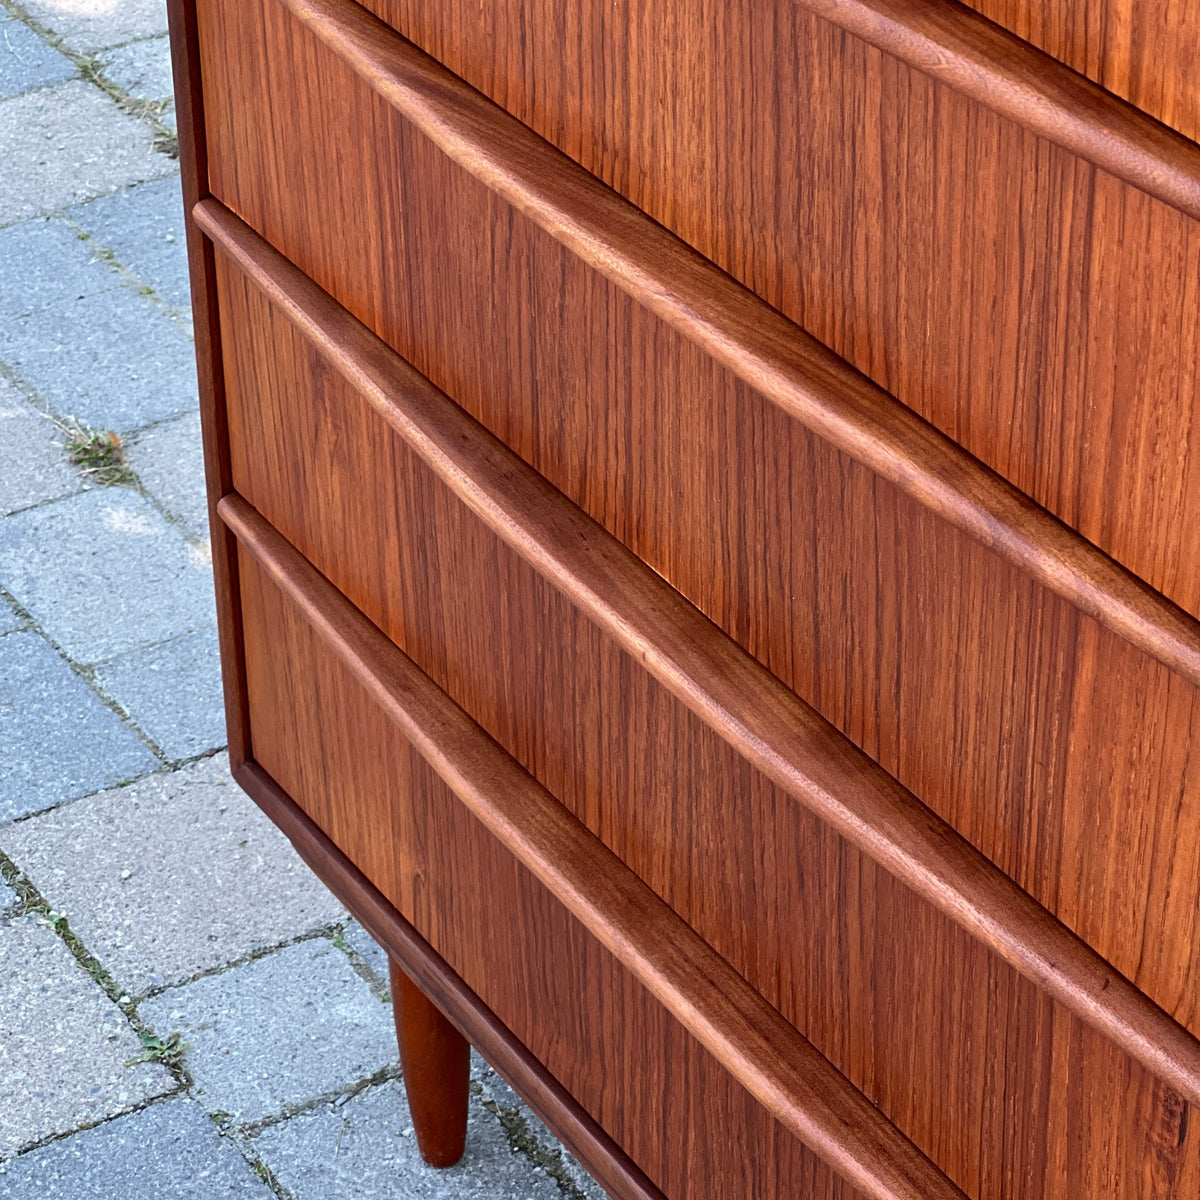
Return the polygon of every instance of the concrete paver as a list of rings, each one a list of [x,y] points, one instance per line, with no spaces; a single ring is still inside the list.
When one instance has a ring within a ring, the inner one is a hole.
[[[166,5],[163,0],[45,0],[21,0],[24,10],[76,52],[91,52],[120,45],[138,38],[151,37],[167,33]]]
[[[64,81],[75,74],[75,67],[67,57],[48,45],[21,21],[0,15],[0,100],[35,88]]]
[[[469,1120],[466,1154],[457,1166],[442,1170],[427,1167],[420,1158],[403,1089],[399,1082],[388,1082],[364,1091],[342,1103],[324,1106],[269,1127],[251,1141],[253,1149],[297,1200],[324,1200],[335,1195],[343,1200],[389,1200],[401,1193],[407,1200],[440,1200],[444,1197],[508,1200],[555,1200],[561,1195],[555,1180],[512,1151],[496,1118],[474,1105]]]
[[[170,1200],[271,1200],[272,1193],[236,1148],[218,1134],[216,1127],[199,1106],[186,1098],[162,1102],[35,1150],[0,1169],[0,1200]]]
[[[31,405],[0,378],[0,442],[5,448],[5,461],[0,476],[0,516],[52,499],[66,496],[81,489],[82,477],[71,467],[61,446],[61,436],[50,419]],[[0,632],[4,618],[0,614]]]
[[[36,632],[12,632],[0,638],[0,746],[4,746],[4,766],[0,773],[0,822],[8,821],[144,774],[159,765],[153,755]]]
[[[104,76],[133,98],[153,101],[173,99],[173,82],[169,40],[166,36],[134,42],[103,54],[101,60]]]
[[[202,539],[208,537],[208,520],[199,413],[193,412],[152,428],[130,440],[126,448],[126,457],[145,490],[171,514],[182,521],[186,529],[194,536]]]
[[[172,761],[188,758],[220,748],[227,744],[216,631],[207,629],[162,644],[134,651],[95,668],[96,683]]]
[[[215,624],[211,569],[203,556],[141,496],[123,489],[98,489],[0,519],[0,581],[74,661],[91,664]]]
[[[194,1095],[212,1112],[227,1112],[239,1123],[256,1122],[303,1101],[340,1090],[372,1076],[396,1060],[397,1052],[391,1007],[375,997],[341,952],[324,938],[300,942],[262,958],[163,993],[139,1006],[140,1015],[163,1036],[178,1030],[192,1047],[185,1052],[185,1063],[195,1082]]]
[[[177,982],[343,918],[343,909],[301,861],[285,838],[228,776],[227,756],[221,755],[168,774],[153,775],[127,787],[88,798],[0,831],[0,844],[53,907],[68,914],[72,928],[123,989],[135,996],[153,988]]]
[[[158,305],[129,286],[102,294],[87,296],[42,309],[0,325],[0,358],[9,364],[61,414],[69,414],[94,427],[126,432],[197,408],[194,351],[189,337]]]
[[[12,911],[19,901],[16,892],[6,883],[0,879],[0,916],[3,916]]]
[[[187,269],[184,215],[180,180],[173,176],[118,191],[69,210],[67,216],[113,253],[118,261],[156,291],[167,303],[182,309],[190,306],[190,288]]]
[[[0,174],[0,226],[47,213],[133,183],[175,173],[178,165],[153,149],[153,131],[144,123],[119,111],[98,89],[79,79],[0,101],[0,162],[19,165]]]
[[[94,246],[81,239],[61,218],[37,218],[0,230],[0,321],[21,316],[50,305],[112,290],[122,284],[119,273],[99,257]]]
[[[125,1063],[141,1051],[141,1043],[119,1010],[81,968],[62,941],[38,918],[31,915],[0,922],[0,1096],[20,1098],[20,1103],[0,1103],[0,1158],[45,1138],[118,1113],[177,1086],[161,1063]]]

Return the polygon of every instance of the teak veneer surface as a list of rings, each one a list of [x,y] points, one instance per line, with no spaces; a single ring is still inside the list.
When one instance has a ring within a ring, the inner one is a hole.
[[[703,1180],[703,1195],[855,1195],[767,1121],[739,1088],[599,952],[595,942],[487,837],[367,699],[362,690],[243,554],[241,561],[251,711],[257,758],[511,1028],[523,1039],[667,1195],[691,1195],[690,1181]],[[926,1133],[942,1166],[974,1197],[1008,1196],[1025,1188],[1046,1196],[1188,1196],[1200,1178],[1194,1138],[1180,1128],[1181,1105],[1120,1055],[1020,986],[1012,993],[993,972],[973,973],[956,945],[951,952],[968,973],[947,989],[948,1025],[929,1025],[927,1013],[910,1014],[908,1064],[931,1088],[920,1094],[901,1065],[892,1086],[918,1113],[951,1097],[976,1109],[957,1143],[958,1128]],[[876,881],[843,862],[856,911],[873,913],[862,926],[843,909],[849,961],[829,966],[847,976],[838,994],[812,998],[832,1022],[859,1017],[844,1053],[871,1071],[880,1044],[894,1050],[893,1029],[904,1024],[886,1009],[919,983],[923,959],[873,968],[860,957],[871,925],[896,914],[878,934],[886,961],[890,932],[904,929],[906,914],[885,891],[860,908]],[[959,1077],[944,1042],[961,1043],[964,1023],[993,1061]],[[836,848],[826,847],[830,866],[840,865]],[[343,715],[335,729],[326,717],[332,710]]]
[[[224,498],[219,509],[239,540],[398,731],[487,832],[614,960],[779,1126],[872,1200],[964,1200],[963,1194],[842,1075],[656,894],[508,755],[407,656],[342,595],[240,496]],[[604,996],[590,996],[592,1011],[605,1008]]]
[[[1200,137],[1200,8],[1190,0],[964,0],[967,5],[1194,140]]]
[[[464,508],[362,400],[218,257],[234,476],[238,490],[529,770],[703,936],[971,1196],[1001,1197],[1028,1178],[1044,1196],[1143,1196],[1146,1141],[1171,1143],[1152,1194],[1185,1196],[1198,1169],[1180,1098],[768,783],[681,706]],[[379,823],[350,805],[336,769],[328,809],[309,812],[374,879],[360,846]],[[336,733],[300,736],[316,759]],[[353,846],[338,831],[352,818],[363,828]],[[291,778],[273,758],[262,760],[282,782]],[[348,712],[343,699],[326,698],[327,711]],[[284,783],[299,798],[314,790]]]
[[[1198,719],[1194,689],[802,430],[600,279],[433,149],[303,34],[280,34],[298,55],[291,69],[343,97],[300,122],[224,95],[210,105],[223,196],[422,370],[607,527],[1178,1019],[1197,1028],[1192,966],[1198,930],[1194,887],[1200,843],[1189,739]],[[241,40],[226,55],[257,52]],[[271,388],[246,378],[247,395]]]
[[[676,233],[1113,556],[1194,613],[1200,613],[1200,461],[1192,416],[1200,394],[1199,223],[866,44],[792,2],[616,6],[597,0],[568,7],[534,0],[495,5],[374,0],[366,6]],[[253,4],[225,13],[214,0],[208,20],[223,44],[252,39],[220,69],[221,89],[245,96],[274,94],[295,77],[324,76],[318,55],[287,67],[288,17],[267,12],[271,52],[266,69]],[[218,159],[215,190],[244,216],[262,214],[270,169],[257,182]],[[208,118],[230,148],[244,139],[215,106]],[[291,154],[287,139],[275,142],[281,167]]]
[[[256,758],[510,1028],[524,1042],[668,1196],[686,1196],[697,1179],[712,1196],[802,1195],[831,1200],[859,1200],[860,1193],[846,1185],[764,1113],[511,855],[486,833],[368,699],[360,685],[330,654],[244,553],[240,560],[247,643],[247,672]],[[326,719],[329,711],[343,714],[336,728]]]

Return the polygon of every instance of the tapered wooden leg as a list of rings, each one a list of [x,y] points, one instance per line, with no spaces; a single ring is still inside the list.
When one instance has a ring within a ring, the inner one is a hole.
[[[394,961],[389,962],[392,998],[404,1081],[418,1146],[425,1162],[434,1167],[449,1167],[459,1161],[465,1148],[469,1075],[469,1043]]]

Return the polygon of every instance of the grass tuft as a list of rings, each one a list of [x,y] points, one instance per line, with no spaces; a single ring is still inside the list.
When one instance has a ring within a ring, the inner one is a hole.
[[[134,486],[135,477],[125,458],[124,449],[120,436],[112,431],[103,432],[84,425],[72,418],[57,423],[69,461],[85,475],[101,486]]]

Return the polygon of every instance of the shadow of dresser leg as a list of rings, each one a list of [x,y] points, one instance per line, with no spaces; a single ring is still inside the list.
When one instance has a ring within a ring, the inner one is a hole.
[[[425,1162],[434,1167],[448,1167],[458,1162],[463,1153],[466,1135],[470,1044],[393,960],[390,964],[391,989],[404,1083],[419,1149]]]

